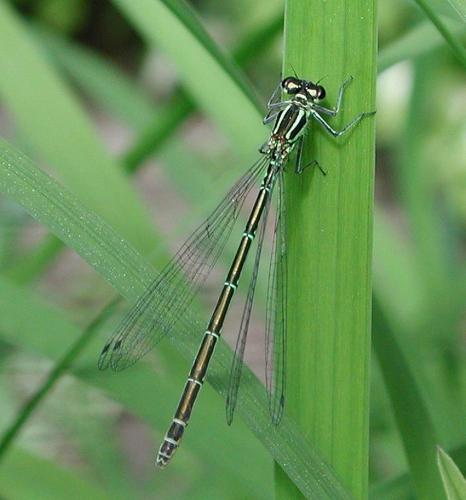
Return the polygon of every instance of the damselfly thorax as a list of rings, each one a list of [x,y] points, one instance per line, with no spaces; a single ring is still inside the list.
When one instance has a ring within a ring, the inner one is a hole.
[[[272,130],[269,140],[259,149],[262,153],[270,155],[273,162],[283,165],[287,162],[289,156],[299,140],[305,132],[309,121],[310,112],[307,106],[306,96],[302,94],[297,94],[287,106],[282,110],[278,112]]]
[[[192,411],[207,374],[209,363],[222,332],[223,325],[250,250],[254,245],[256,255],[239,329],[227,390],[226,410],[228,424],[232,421],[237,399],[246,342],[263,243],[273,192],[277,192],[277,211],[273,231],[273,242],[269,270],[265,332],[266,385],[272,422],[278,424],[283,413],[285,398],[287,301],[286,228],[284,193],[284,170],[292,152],[296,150],[296,171],[297,175],[310,165],[320,165],[314,161],[303,167],[302,156],[304,139],[310,121],[314,120],[335,138],[344,134],[371,113],[361,113],[339,132],[333,129],[321,115],[334,116],[338,114],[344,91],[352,78],[347,79],[340,88],[335,108],[327,108],[319,104],[325,97],[325,90],[321,85],[294,77],[287,77],[281,81],[268,103],[268,111],[263,123],[274,123],[269,139],[260,149],[262,156],[231,189],[210,216],[198,227],[124,318],[113,335],[103,348],[99,361],[99,367],[104,370],[108,365],[115,370],[121,370],[133,364],[165,336],[177,331],[187,335],[200,333],[197,323],[186,319],[185,312],[219,258],[247,196],[262,176],[254,204],[245,226],[234,258],[226,277],[190,371],[176,411],[156,458],[157,466],[165,467],[177,449],[190,419]]]

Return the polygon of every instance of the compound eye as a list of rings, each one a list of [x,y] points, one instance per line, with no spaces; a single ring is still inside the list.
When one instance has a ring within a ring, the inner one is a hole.
[[[320,86],[317,86],[317,99],[322,100],[324,99],[326,95],[326,91],[325,91],[324,87]]]
[[[326,94],[325,90],[322,86],[313,84],[310,84],[306,89],[308,95],[311,100],[321,100],[325,98]]]
[[[301,81],[296,78],[292,77],[288,77],[283,80],[282,81],[281,85],[285,92],[289,94],[297,94],[301,88]]]

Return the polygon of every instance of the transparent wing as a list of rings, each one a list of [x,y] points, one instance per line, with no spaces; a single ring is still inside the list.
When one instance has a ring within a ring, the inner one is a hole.
[[[126,368],[138,360],[165,336],[169,335],[185,310],[189,305],[214,266],[225,245],[237,219],[241,208],[248,193],[257,182],[269,160],[265,155],[259,159],[239,180],[230,190],[210,216],[193,232],[174,257],[147,289],[123,319],[118,327],[101,352],[98,364],[100,369],[105,369],[109,366],[118,371]]]
[[[287,308],[287,269],[286,246],[286,212],[284,192],[284,176],[279,174],[278,185],[278,197],[277,218],[275,224],[271,259],[269,266],[267,298],[265,344],[266,370],[266,386],[269,399],[269,407],[273,424],[278,424],[282,417],[285,399],[286,373],[286,332],[287,320],[286,316]]]
[[[242,315],[239,332],[236,342],[235,352],[233,358],[228,385],[226,403],[226,412],[227,422],[230,426],[232,422],[237,399],[243,364],[246,343],[254,297],[255,288],[256,286],[262,248],[267,225],[267,221],[271,202],[271,195],[267,203],[259,225],[256,239],[257,243],[256,254],[253,269],[246,300]]]

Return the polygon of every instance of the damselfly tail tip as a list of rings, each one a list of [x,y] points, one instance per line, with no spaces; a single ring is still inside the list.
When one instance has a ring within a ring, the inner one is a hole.
[[[172,458],[178,447],[178,442],[171,438],[166,435],[162,444],[159,449],[156,459],[156,466],[162,469],[166,467]]]
[[[160,454],[160,452],[159,452],[156,458],[156,467],[160,469],[164,469],[168,464],[170,459],[169,458],[165,456]]]

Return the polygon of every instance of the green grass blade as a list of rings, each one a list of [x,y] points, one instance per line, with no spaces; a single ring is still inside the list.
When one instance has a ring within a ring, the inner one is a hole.
[[[374,326],[373,345],[382,371],[404,447],[409,464],[414,488],[419,499],[442,498],[442,486],[436,464],[435,453],[438,442],[433,424],[424,400],[421,394],[405,354],[401,349],[397,339],[405,336],[400,330],[396,336],[386,312],[375,296],[373,302]]]
[[[164,116],[164,111],[158,109],[138,87],[136,82],[132,81],[115,66],[88,49],[70,41],[54,32],[41,27],[38,31],[39,41],[43,43],[59,66],[64,69],[74,82],[94,100],[110,112],[132,127],[143,132],[143,137],[147,136],[150,128],[157,128],[158,118],[155,114]],[[241,66],[250,62],[266,49],[282,30],[283,24],[283,15],[281,11],[276,13],[268,20],[247,34],[243,38],[232,50],[232,56]],[[178,89],[176,96],[177,100],[170,104],[170,113],[175,115],[179,106],[184,108],[188,100],[191,106],[196,106],[183,89]],[[248,95],[254,95],[253,91],[249,88]],[[155,143],[159,142],[156,135]]]
[[[402,136],[402,146],[399,167],[396,171],[400,197],[405,206],[416,257],[414,264],[423,296],[420,321],[412,333],[421,344],[424,359],[436,352],[438,363],[417,364],[423,376],[419,380],[428,396],[429,408],[440,436],[451,443],[463,438],[462,425],[465,417],[464,405],[458,404],[458,394],[454,395],[455,385],[452,381],[462,379],[459,370],[463,360],[457,355],[457,347],[461,341],[459,327],[464,308],[464,264],[454,248],[461,248],[460,227],[448,214],[438,196],[441,188],[435,175],[439,163],[426,154],[432,138],[425,134],[434,110],[432,106],[442,74],[437,52],[417,59],[413,66],[414,78],[407,120]],[[450,227],[451,235],[446,239],[445,227]]]
[[[466,67],[466,49],[452,32],[447,25],[436,11],[431,4],[432,2],[428,0],[414,0],[427,17],[437,29],[444,38],[455,56],[462,65]]]
[[[400,327],[413,332],[423,319],[423,302],[424,298],[423,289],[419,279],[416,263],[418,257],[414,246],[409,242],[403,241],[396,224],[390,220],[389,216],[379,209],[375,213],[374,236],[374,250],[373,281],[374,289],[381,303],[391,311],[390,317],[395,323],[396,328]]]
[[[176,64],[184,85],[194,99],[220,127],[237,148],[238,154],[243,158],[251,159],[251,153],[264,139],[266,131],[257,126],[260,122],[260,106],[234,63],[223,55],[205,32],[192,11],[184,3],[173,0],[113,0],[114,4],[118,7],[149,44],[159,46],[171,59]],[[225,112],[226,100],[224,96],[228,96],[228,113]],[[245,94],[249,99],[244,99]]]
[[[104,109],[110,109],[115,116],[136,130],[140,130],[147,126],[153,119],[153,113],[157,110],[152,101],[133,79],[126,75],[117,67],[105,59],[97,57],[93,51],[81,45],[72,42],[63,36],[41,26],[39,27],[34,26],[33,34],[37,36],[38,41],[52,58],[53,62],[71,78],[74,83],[96,102],[100,104]]]
[[[380,50],[378,58],[378,71],[381,72],[401,61],[407,59],[412,59],[428,52],[434,50],[444,44],[445,40],[434,26],[429,22],[425,21],[420,23]],[[444,21],[449,30],[457,37],[464,41],[465,37],[465,29],[463,25],[457,22],[446,19]]]
[[[373,500],[411,500],[414,494],[412,486],[412,479],[409,473],[405,473],[391,479],[371,485],[370,496]],[[466,472],[466,444],[455,448],[450,451],[450,454],[463,473]]]
[[[159,149],[193,111],[197,108],[185,91],[181,89],[168,104],[155,108],[118,69],[84,48],[70,43],[65,39],[42,28],[39,33],[41,39],[57,61],[73,79],[82,88],[93,98],[115,115],[120,117],[131,126],[142,130],[134,145],[123,155],[122,162],[124,169],[129,172],[135,171],[149,156]],[[27,282],[40,275],[62,248],[62,243],[53,236],[47,236],[37,249],[23,258],[20,265],[12,268],[9,274],[16,282]],[[241,64],[247,63],[269,44],[281,29],[283,15],[279,13],[274,16],[257,30],[248,34],[233,51],[234,58]]]
[[[234,60],[241,66],[246,65],[259,56],[265,50],[270,49],[271,44],[283,30],[283,11],[280,5],[279,10],[271,14],[270,18],[264,22],[257,28],[245,34],[241,41],[232,49],[231,54]]]
[[[372,500],[410,500],[414,499],[411,482],[411,478],[409,474],[404,474],[391,479],[371,485],[369,497]]]
[[[450,217],[438,195],[441,189],[439,181],[434,177],[439,163],[426,154],[432,138],[424,134],[434,111],[432,107],[442,73],[437,52],[417,59],[413,66],[414,76],[407,121],[402,136],[402,146],[399,167],[396,171],[400,197],[405,206],[416,257],[414,264],[423,293],[422,315],[412,334],[420,341],[424,358],[437,353],[437,363],[417,367],[423,372],[420,380],[429,396],[429,408],[439,433],[448,442],[454,442],[462,438],[462,423],[465,417],[464,405],[458,404],[458,395],[454,395],[455,385],[452,381],[461,379],[459,368],[462,363],[457,351],[460,335],[459,326],[464,308],[464,265],[454,249],[462,246],[459,238],[460,230],[458,224]],[[451,232],[449,238],[444,237],[447,226]]]
[[[48,500],[52,498],[65,498],[69,500],[81,500],[86,497],[95,500],[105,500],[116,497],[107,495],[104,491],[79,477],[75,472],[71,472],[45,459],[36,457],[15,447],[0,468],[0,496],[5,499],[26,500]]]
[[[51,265],[54,260],[63,249],[63,244],[59,239],[52,235],[46,235],[30,252],[22,256],[20,261],[9,267],[5,272],[8,277],[17,283],[29,283],[43,274],[44,271]]]
[[[134,300],[143,293],[154,277],[154,273],[138,253],[92,213],[87,211],[68,193],[28,160],[2,141],[0,147],[0,190],[17,201],[33,216],[62,238],[66,243],[77,251],[123,295],[128,299]],[[305,495],[321,498],[346,498],[347,494],[335,477],[332,470],[311,447],[304,444],[301,436],[295,429],[294,423],[285,417],[280,427],[276,428],[270,421],[267,397],[263,386],[249,370],[244,368],[242,383],[238,404],[238,414]],[[226,377],[232,361],[232,352],[223,342],[217,348],[216,355],[211,362],[209,383],[225,398]],[[185,358],[191,360],[198,347],[198,336],[189,337],[174,334],[172,341]]]
[[[441,475],[446,495],[449,500],[466,500],[466,480],[452,458],[439,447],[437,451],[437,462]]]
[[[439,290],[443,288],[448,275],[450,262],[445,259],[446,252],[440,229],[443,223],[438,212],[438,207],[435,203],[435,185],[431,180],[431,167],[427,158],[423,157],[423,149],[425,137],[421,132],[430,121],[432,110],[431,103],[436,91],[437,58],[432,54],[417,59],[414,67],[415,73],[407,121],[404,128],[401,159],[397,173],[397,180],[400,197],[406,208],[417,252],[419,276],[423,281],[424,289],[434,296],[426,298],[436,304]]]
[[[179,127],[197,108],[196,104],[182,87],[168,104],[159,109],[158,115],[148,127],[142,132],[133,145],[125,154],[124,162],[128,170],[133,171],[144,161],[164,144],[167,138],[171,137]],[[284,17],[280,14],[275,16],[266,24],[247,36],[232,52],[232,56],[241,66],[245,65],[260,54],[281,31]]]
[[[0,464],[4,459],[5,455],[12,443],[34,411],[44,398],[52,389],[59,379],[76,359],[82,351],[92,339],[101,325],[113,312],[117,303],[116,299],[103,309],[103,310],[90,324],[55,365],[39,388],[36,391],[25,403],[8,429],[2,435],[0,441]]]
[[[367,492],[368,444],[368,404],[370,335],[371,268],[374,156],[374,118],[365,121],[344,141],[329,139],[317,125],[312,128],[305,161],[317,159],[328,172],[327,176],[320,175],[318,168],[299,176],[287,174],[288,190],[287,203],[289,264],[288,315],[288,374],[287,381],[288,407],[304,436],[318,447],[331,463],[344,484],[356,498],[364,498]],[[324,3],[311,3],[305,0],[289,0],[286,5],[285,44],[285,73],[296,71],[299,76],[316,80],[325,76],[328,97],[327,102],[333,105],[340,85],[349,74],[355,77],[345,96],[342,117],[332,122],[339,129],[359,112],[374,110],[376,64],[375,7],[372,1],[328,1]],[[280,473],[277,482],[278,497],[294,498],[293,491]]]
[[[0,91],[20,133],[37,156],[52,166],[67,185],[81,200],[100,214],[141,251],[149,251],[155,242],[154,233],[144,209],[122,174],[98,141],[94,130],[76,101],[39,52],[20,21],[6,2],[0,2],[0,74]]]
[[[463,0],[448,0],[449,3],[462,20],[462,21],[466,23],[466,2]]]

